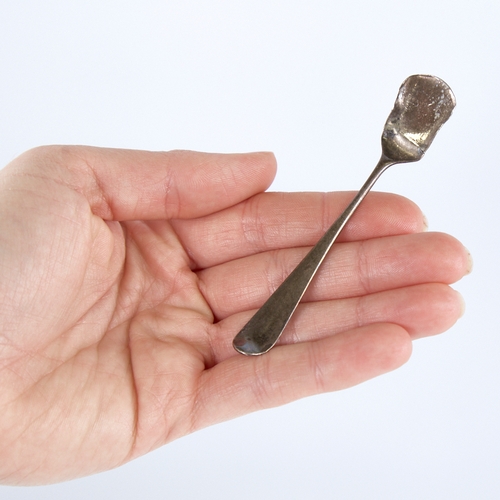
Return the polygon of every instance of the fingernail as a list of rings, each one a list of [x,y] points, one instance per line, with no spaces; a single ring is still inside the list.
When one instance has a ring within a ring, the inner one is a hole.
[[[424,232],[428,231],[429,227],[429,225],[427,217],[426,218],[425,214],[421,214],[423,215],[423,230]]]
[[[467,260],[466,275],[470,274],[472,272],[473,268],[473,259],[471,253],[464,247],[467,254]]]
[[[460,311],[459,318],[460,318],[465,314],[466,306],[465,301],[463,297],[459,292],[455,290],[455,294],[456,293],[460,303]]]

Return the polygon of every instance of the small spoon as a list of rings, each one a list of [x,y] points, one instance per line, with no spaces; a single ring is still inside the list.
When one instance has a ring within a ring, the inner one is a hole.
[[[449,86],[437,77],[425,75],[414,75],[406,79],[401,86],[393,109],[386,122],[382,136],[382,155],[374,170],[352,201],[319,241],[236,336],[233,341],[234,348],[239,352],[246,355],[259,355],[268,351],[275,345],[290,319],[316,272],[344,226],[381,174],[389,167],[398,163],[413,162],[421,159],[431,144],[437,132],[450,116],[455,106],[455,98]]]

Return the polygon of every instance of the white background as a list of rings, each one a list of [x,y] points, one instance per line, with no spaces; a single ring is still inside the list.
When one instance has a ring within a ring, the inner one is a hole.
[[[468,304],[465,316],[445,335],[415,342],[413,358],[402,369],[349,390],[315,397],[209,428],[175,442],[114,471],[58,485],[32,488],[0,487],[1,499],[267,499],[491,499],[500,497],[500,342],[499,338],[500,226],[498,157],[500,102],[500,3],[496,0],[400,0],[302,1],[292,0],[212,1],[0,0],[0,165],[4,165],[26,149],[42,144],[65,143],[158,150],[179,148],[223,152],[273,150],[280,166],[273,190],[349,190],[359,188],[379,158],[379,136],[402,81],[412,73],[434,73],[449,83],[457,96],[457,109],[421,163],[392,167],[381,179],[376,188],[408,196],[421,206],[433,230],[449,232],[462,240],[475,258],[474,272],[456,285]]]

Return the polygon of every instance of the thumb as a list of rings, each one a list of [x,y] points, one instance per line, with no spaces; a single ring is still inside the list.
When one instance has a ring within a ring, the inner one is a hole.
[[[100,148],[81,146],[48,146],[34,149],[21,156],[18,161],[27,162],[29,166],[43,166],[44,172],[54,169],[61,182],[66,183],[86,196],[93,213],[107,220],[145,220],[198,217],[226,208],[268,188],[275,176],[276,164],[273,153],[223,154],[203,153],[188,151],[156,152]]]

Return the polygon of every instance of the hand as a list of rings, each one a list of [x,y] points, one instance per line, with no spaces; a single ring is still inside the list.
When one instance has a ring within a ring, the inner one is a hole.
[[[0,464],[0,480],[13,484],[36,484],[65,480],[115,467],[197,429],[262,408],[280,405],[311,394],[346,388],[401,366],[410,356],[411,339],[446,331],[462,313],[462,300],[448,285],[469,271],[469,255],[460,243],[448,235],[424,233],[424,217],[413,203],[395,195],[371,193],[351,220],[328,257],[277,347],[262,357],[245,357],[235,352],[230,342],[238,331],[318,239],[350,200],[350,193],[264,193],[275,173],[274,157],[269,154],[222,155],[187,152],[158,153],[78,147],[44,147],[27,152],[0,171]]]

